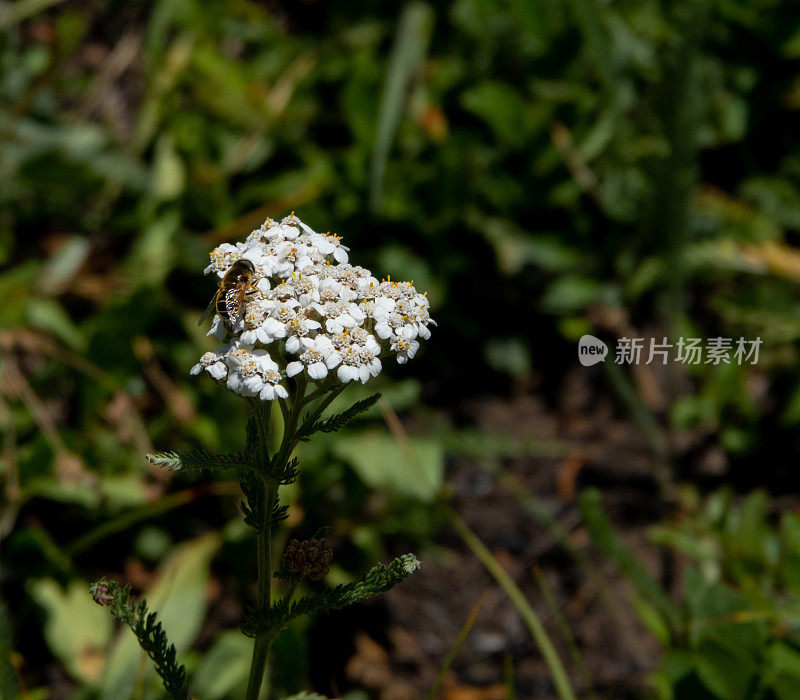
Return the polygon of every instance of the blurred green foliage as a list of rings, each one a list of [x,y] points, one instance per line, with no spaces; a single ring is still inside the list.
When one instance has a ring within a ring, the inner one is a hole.
[[[719,490],[703,502],[695,489],[686,489],[682,498],[682,513],[675,521],[651,528],[650,540],[685,555],[691,563],[685,571],[677,604],[644,571],[644,567],[609,531],[597,491],[584,492],[582,505],[592,535],[599,548],[611,556],[634,586],[633,604],[643,624],[659,639],[665,652],[660,668],[649,680],[660,698],[692,697],[735,698],[767,697],[783,700],[795,697],[800,679],[800,519],[795,512],[785,512],[777,524],[770,516],[768,496],[762,491],[755,491],[738,505],[730,489]]]
[[[798,15],[788,0],[627,0],[610,4],[589,0],[469,0],[373,4],[174,0],[151,2],[19,0],[0,2],[0,420],[3,442],[2,560],[0,630],[11,627],[23,656],[12,658],[0,643],[0,680],[7,695],[22,676],[32,688],[45,688],[41,659],[57,658],[80,697],[122,697],[133,677],[146,697],[157,687],[106,623],[95,624],[75,586],[110,570],[159,570],[162,577],[138,576],[198,678],[208,678],[207,698],[241,693],[240,641],[224,632],[200,649],[190,649],[202,621],[213,559],[227,586],[247,595],[250,542],[238,523],[234,483],[166,480],[147,468],[144,452],[196,446],[230,451],[243,442],[244,407],[208,382],[189,381],[187,370],[209,343],[195,324],[213,290],[200,276],[209,248],[295,208],[310,225],[343,233],[354,260],[427,288],[439,327],[412,379],[383,384],[386,411],[405,411],[430,425],[431,435],[411,435],[414,476],[384,456],[390,442],[377,407],[341,439],[305,446],[294,527],[310,532],[331,521],[343,550],[332,582],[348,579],[396,538],[426,543],[443,518],[437,508],[446,454],[493,454],[518,448],[491,435],[454,432],[425,408],[422,399],[450,409],[464,398],[543,375],[545,392],[573,365],[574,340],[585,332],[760,336],[765,340],[759,367],[701,366],[669,386],[667,402],[651,407],[663,427],[723,446],[732,464],[753,465],[766,445],[799,446],[800,280],[800,148],[795,122],[800,103]],[[708,576],[709,560],[701,561],[685,598],[689,619],[708,617],[707,601],[720,600],[718,614],[773,605],[796,586],[790,573],[796,526],[787,519],[779,533],[763,525],[774,558],[728,580]],[[668,689],[691,676],[720,697],[729,697],[728,657],[712,631],[693,630],[665,659],[658,687]],[[732,641],[749,660],[735,671],[777,694],[797,677],[797,649],[753,621]],[[289,692],[303,688],[304,629],[295,628],[275,648],[289,669],[274,685]],[[182,557],[195,557],[190,601],[158,597],[166,569]],[[719,545],[718,570],[752,566],[744,555]],[[725,517],[701,530],[712,541]],[[45,639],[29,639],[27,630],[40,628]]]

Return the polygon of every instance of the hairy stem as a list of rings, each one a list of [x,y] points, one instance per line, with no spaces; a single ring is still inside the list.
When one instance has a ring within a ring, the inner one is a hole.
[[[271,585],[272,573],[271,550],[272,526],[272,513],[277,500],[279,484],[272,474],[264,474],[264,507],[265,520],[258,534],[257,545],[258,575],[258,588],[257,609],[259,614],[266,616],[271,606]],[[297,442],[297,423],[302,406],[306,403],[305,393],[306,385],[305,378],[299,377],[296,383],[290,406],[281,405],[282,414],[284,419],[284,429],[275,464],[279,468],[285,464]],[[269,647],[280,629],[268,628],[256,636],[251,663],[246,700],[257,700],[266,667]],[[257,452],[262,472],[270,465],[269,450],[270,411],[259,402],[255,407],[253,412],[256,423],[259,443]]]
[[[264,527],[258,535],[257,545],[258,571],[258,591],[257,606],[260,613],[266,613],[270,607],[272,569],[271,562],[272,508],[277,496],[277,483],[270,481],[264,485],[266,492],[266,522]],[[271,643],[277,631],[267,630],[257,636],[255,640],[246,696],[246,700],[257,700],[266,667],[267,657]]]
[[[277,497],[278,483],[264,474],[265,478],[263,483],[264,495],[264,521],[257,537],[258,586],[257,605],[259,613],[265,613],[270,608],[272,569],[271,560],[272,508]],[[254,700],[258,698],[266,666],[268,652],[274,633],[267,631],[256,638],[254,646],[246,696],[247,700]],[[269,464],[269,441],[271,413],[269,404],[261,402],[254,404],[253,414],[256,424],[258,440],[256,455],[258,463],[257,468],[263,473]]]

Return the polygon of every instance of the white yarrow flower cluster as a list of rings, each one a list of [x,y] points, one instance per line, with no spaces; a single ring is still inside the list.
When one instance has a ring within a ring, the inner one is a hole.
[[[412,282],[378,281],[369,270],[348,263],[348,250],[337,235],[316,233],[293,214],[279,223],[269,220],[238,244],[222,244],[211,252],[211,262],[204,272],[223,278],[234,263],[243,258],[251,263],[256,271],[247,291],[242,318],[231,328],[216,314],[209,334],[227,343],[214,352],[205,353],[191,371],[194,376],[204,371],[236,393],[265,400],[288,397],[284,379],[304,374],[311,382],[365,382],[381,373],[382,359],[393,354],[401,365],[416,355],[421,341],[429,338],[432,324],[427,297],[416,290]]]

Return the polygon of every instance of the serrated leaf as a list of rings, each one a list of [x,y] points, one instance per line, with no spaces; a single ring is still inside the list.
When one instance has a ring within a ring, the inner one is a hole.
[[[146,591],[145,596],[150,606],[159,611],[159,617],[169,638],[179,653],[187,649],[194,640],[200,627],[207,603],[206,594],[210,562],[219,547],[220,537],[216,532],[180,545],[159,569],[155,585]],[[125,700],[133,695],[143,655],[136,640],[127,629],[122,629],[119,634],[105,665],[101,697],[110,700]]]
[[[263,616],[254,611],[250,612],[242,626],[242,631],[249,636],[254,636],[268,629],[280,630],[293,619],[299,616],[329,612],[364,601],[392,588],[418,569],[421,562],[412,554],[406,554],[395,559],[387,565],[377,564],[367,574],[357,581],[337,586],[321,593],[310,594],[287,606],[276,604]]]
[[[360,414],[366,411],[376,403],[381,396],[379,392],[353,404],[346,410],[322,420],[311,423],[307,418],[302,424],[298,432],[298,439],[305,440],[316,432],[332,433],[340,430],[356,417]]]
[[[108,607],[109,611],[130,629],[142,649],[150,658],[168,693],[176,700],[189,700],[188,687],[185,667],[177,662],[177,653],[174,645],[170,643],[156,612],[149,611],[145,598],[137,602],[131,597],[129,585],[121,586],[115,581],[100,580],[90,588],[92,594],[98,604]]]
[[[152,454],[148,454],[147,458],[152,464],[175,471],[234,469],[252,469],[247,453],[217,454],[201,449],[185,451],[170,451]]]

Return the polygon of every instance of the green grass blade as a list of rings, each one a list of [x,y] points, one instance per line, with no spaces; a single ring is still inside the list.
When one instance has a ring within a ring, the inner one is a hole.
[[[404,7],[400,16],[395,42],[391,54],[379,108],[375,146],[372,159],[370,182],[370,206],[373,211],[379,211],[385,169],[394,136],[401,117],[404,101],[413,78],[425,59],[433,27],[433,11],[428,4],[415,0]]]
[[[594,542],[605,555],[614,561],[621,573],[631,581],[641,596],[659,610],[673,631],[679,629],[680,614],[676,606],[659,584],[646,570],[642,564],[616,534],[602,506],[600,493],[595,489],[588,489],[581,494],[580,505],[586,526]]]
[[[561,660],[544,627],[522,592],[483,543],[454,511],[449,510],[449,519],[455,530],[504,591],[514,605],[532,636],[550,671],[558,696],[563,700],[575,700],[575,695]]]
[[[428,700],[436,700],[446,675],[452,664],[460,652],[465,642],[486,602],[488,589],[480,598],[470,613],[457,638],[440,669],[436,679],[428,695]]]

